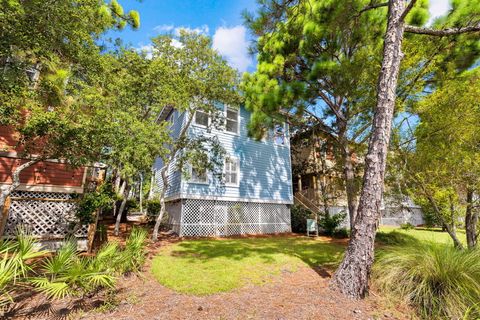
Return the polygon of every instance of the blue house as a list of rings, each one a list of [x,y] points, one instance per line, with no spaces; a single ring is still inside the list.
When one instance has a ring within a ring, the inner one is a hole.
[[[211,128],[208,114],[197,111],[188,130],[189,135],[217,136],[226,152],[223,169],[223,173],[220,177],[209,172],[196,172],[190,168],[190,174],[188,178],[179,171],[173,162],[168,169],[169,188],[166,192],[166,209],[168,213],[170,228],[180,236],[224,236],[246,234],[262,234],[291,232],[290,215],[290,206],[293,202],[293,195],[288,124],[278,125],[263,141],[257,141],[247,135],[247,124],[251,115],[244,107],[232,108],[225,106],[223,111],[225,124],[222,129]],[[161,117],[172,122],[172,137],[178,137],[182,128],[187,120],[185,114],[172,109],[162,111]],[[163,165],[160,159],[155,164],[155,181],[159,189],[163,186],[159,172]]]

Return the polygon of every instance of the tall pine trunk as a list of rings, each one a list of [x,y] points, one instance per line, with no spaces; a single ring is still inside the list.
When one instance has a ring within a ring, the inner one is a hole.
[[[402,55],[401,49],[404,30],[403,13],[405,9],[405,0],[390,0],[388,14],[388,23],[384,41],[383,59],[377,87],[377,104],[375,110],[373,122],[373,130],[365,160],[365,168],[363,182],[357,214],[354,226],[351,232],[351,238],[343,260],[332,279],[332,285],[337,288],[344,294],[353,298],[364,298],[368,292],[371,268],[374,260],[374,245],[376,230],[380,216],[380,209],[384,188],[384,178],[388,146],[391,132],[391,126],[395,103],[397,82]]]
[[[347,145],[346,148],[344,158],[344,173],[346,192],[348,209],[350,224],[350,230],[353,230],[355,222],[357,215],[357,194],[356,189],[355,174],[350,152]]]
[[[478,210],[474,211],[473,206],[473,202],[474,194],[473,190],[469,189],[467,190],[466,201],[467,205],[466,209],[465,220],[465,227],[467,243],[468,249],[472,249],[476,248],[477,244],[477,228],[479,217]]]

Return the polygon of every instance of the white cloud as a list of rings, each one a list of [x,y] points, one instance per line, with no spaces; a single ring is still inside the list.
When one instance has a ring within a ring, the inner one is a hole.
[[[450,8],[449,0],[433,0],[431,1],[430,2],[430,7],[429,9],[430,13],[430,17],[429,24],[436,18],[440,16],[442,16],[446,14]]]
[[[226,58],[230,65],[242,72],[246,71],[252,61],[248,51],[248,42],[246,38],[246,27],[239,25],[231,28],[221,27],[216,30],[213,39],[213,48]]]
[[[163,24],[165,25],[159,25],[153,28],[153,30],[159,33],[172,33],[176,36],[180,36],[180,30],[184,30],[188,32],[193,32],[201,34],[205,34],[205,35],[209,33],[209,28],[207,24],[198,27],[192,28],[188,26],[179,26],[177,27],[173,25],[167,25]]]
[[[142,52],[146,53],[146,57],[149,59],[151,59],[153,55],[153,49],[154,51],[153,45],[149,44],[147,45],[143,45],[136,49],[138,52]]]
[[[167,25],[163,24],[165,25],[159,25],[153,28],[153,30],[159,33],[169,32],[173,30],[174,29],[174,25]]]

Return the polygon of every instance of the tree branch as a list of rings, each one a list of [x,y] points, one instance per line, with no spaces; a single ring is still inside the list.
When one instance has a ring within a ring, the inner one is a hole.
[[[480,32],[480,23],[473,26],[462,27],[456,28],[449,28],[437,30],[437,29],[419,27],[408,25],[405,26],[405,32],[426,35],[437,36],[441,37],[446,36],[455,35],[472,32]]]
[[[401,21],[405,21],[404,20],[406,16],[411,10],[417,1],[418,0],[411,0],[408,5],[404,10],[400,18]]]
[[[388,2],[384,2],[384,3],[371,4],[367,6],[360,10],[358,14],[360,15],[360,14],[369,10],[376,9],[376,8],[388,6],[389,3]]]

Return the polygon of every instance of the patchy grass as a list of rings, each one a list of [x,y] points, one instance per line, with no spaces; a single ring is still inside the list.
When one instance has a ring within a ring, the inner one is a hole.
[[[211,239],[188,240],[163,248],[152,262],[152,271],[154,276],[162,285],[183,293],[199,295],[205,295],[232,290],[250,284],[261,284],[284,272],[294,272],[299,266],[329,266],[333,267],[340,262],[344,249],[343,245],[311,238],[301,237],[274,237],[270,238],[226,239],[217,240]]]
[[[178,292],[197,295],[205,295],[228,291],[251,284],[264,284],[283,272],[294,272],[298,267],[307,265],[313,267],[321,266],[333,269],[340,261],[344,252],[345,244],[327,241],[328,238],[286,237],[225,239],[208,239],[186,240],[173,245],[162,248],[152,262],[152,272],[154,276],[161,284]],[[393,245],[413,247],[417,244],[422,242],[445,243],[452,244],[448,234],[435,230],[419,229],[407,230],[391,227],[382,227],[377,235],[377,242],[380,246],[376,253],[381,253],[384,247]],[[458,234],[464,238],[464,234]]]
[[[403,230],[397,227],[381,226],[377,235],[377,239],[379,243],[391,245],[398,244],[407,244],[404,242],[414,242],[419,241],[424,242],[426,241],[434,243],[446,244],[450,245],[454,243],[453,242],[447,232],[442,232],[441,228],[417,228],[409,230]],[[465,234],[463,230],[457,230],[457,235],[462,242],[466,243],[466,239]],[[400,243],[395,242],[400,240]]]

